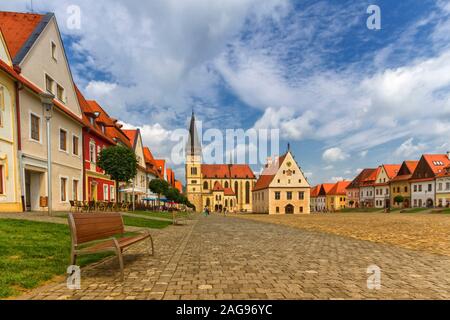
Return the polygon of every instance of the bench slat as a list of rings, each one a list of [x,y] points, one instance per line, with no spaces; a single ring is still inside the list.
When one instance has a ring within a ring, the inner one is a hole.
[[[95,240],[107,238],[115,235],[124,233],[124,228],[122,219],[120,214],[116,213],[104,214],[91,214],[76,213],[72,214],[75,232],[75,243],[79,244]]]

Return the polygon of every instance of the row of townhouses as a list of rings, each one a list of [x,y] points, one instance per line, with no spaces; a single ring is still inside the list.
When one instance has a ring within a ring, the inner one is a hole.
[[[69,210],[71,200],[114,201],[117,187],[121,200],[131,201],[133,196],[136,202],[154,196],[148,188],[149,181],[156,178],[166,179],[173,186],[182,189],[181,183],[175,179],[173,171],[166,167],[165,160],[155,159],[149,148],[145,147],[139,130],[124,130],[117,119],[111,118],[99,103],[85,98],[74,82],[55,15],[51,13],[45,15],[9,12],[0,12],[0,212],[12,212],[44,210],[50,191],[53,210]],[[101,149],[115,145],[120,145],[134,149],[139,163],[137,176],[132,181],[122,183],[118,186],[95,164]]]
[[[343,181],[336,184],[323,184],[313,187],[311,191],[311,209],[318,212],[339,210],[345,208],[419,208],[450,207],[450,152],[446,154],[423,154],[419,160],[408,160],[400,164],[383,164],[376,168],[364,168],[353,181]],[[341,183],[341,188],[336,186]]]

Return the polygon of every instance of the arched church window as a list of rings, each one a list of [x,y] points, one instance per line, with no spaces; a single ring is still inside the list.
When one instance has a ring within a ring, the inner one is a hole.
[[[205,181],[203,184],[203,189],[206,190],[208,189],[208,182]]]

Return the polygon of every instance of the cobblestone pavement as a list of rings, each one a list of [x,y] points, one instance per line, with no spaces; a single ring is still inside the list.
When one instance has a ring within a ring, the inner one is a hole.
[[[241,218],[245,218],[259,221],[285,225],[302,229],[326,232],[357,239],[399,246],[408,249],[427,251],[432,253],[450,256],[450,214],[446,214],[414,213],[410,214],[404,213],[336,213],[301,215],[279,215],[245,214],[237,215]]]
[[[450,258],[445,256],[343,237],[331,234],[297,229],[285,226],[230,217],[212,216],[202,217],[183,226],[172,226],[155,232],[156,257],[145,255],[145,244],[135,245],[125,256],[125,282],[119,281],[119,271],[116,258],[110,259],[82,270],[81,290],[67,290],[64,282],[42,287],[21,298],[26,299],[265,299],[435,299],[450,299]],[[380,290],[367,290],[367,267],[374,264],[382,269]]]

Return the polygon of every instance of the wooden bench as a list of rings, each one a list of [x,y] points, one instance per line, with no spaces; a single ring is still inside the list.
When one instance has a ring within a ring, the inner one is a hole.
[[[149,243],[148,249],[148,253],[153,256],[154,252],[153,240],[148,230],[134,236],[124,237],[124,225],[121,213],[69,213],[68,217],[71,234],[72,243],[71,256],[71,264],[75,266],[77,255],[90,254],[100,252],[115,252],[118,258],[121,271],[121,279],[124,280],[123,252],[135,243],[148,239]],[[119,239],[113,236],[119,236],[122,235]]]

